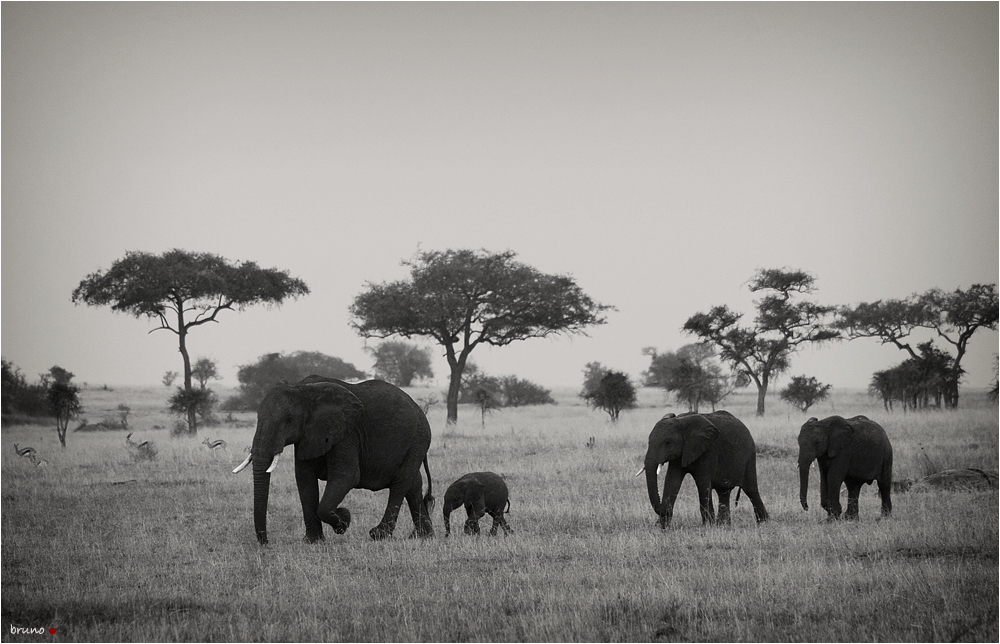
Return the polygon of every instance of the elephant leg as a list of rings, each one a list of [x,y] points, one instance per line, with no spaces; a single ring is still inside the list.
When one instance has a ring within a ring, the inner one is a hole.
[[[379,523],[369,531],[370,538],[375,541],[386,539],[392,536],[404,498],[409,489],[412,480],[398,476],[389,487],[389,496],[385,512]]]
[[[452,511],[457,509],[446,502],[443,510],[443,518],[446,532],[445,533],[446,537],[450,536],[450,515]]]
[[[319,505],[319,496],[318,481],[313,468],[307,461],[295,460],[295,471],[296,483],[302,508],[306,532],[306,541],[311,542],[323,540],[322,523],[318,515]]]
[[[731,524],[730,509],[730,501],[731,489],[724,490],[719,488],[717,491],[719,499],[718,517],[717,520],[719,524]]]
[[[662,501],[660,505],[659,526],[663,529],[670,525],[675,501],[683,480],[685,473],[680,467],[676,466],[672,463],[668,463],[664,483]]]
[[[430,518],[427,513],[422,500],[422,479],[419,471],[417,471],[412,482],[410,487],[405,496],[415,528],[409,537],[429,537],[433,536],[433,527]]]
[[[506,521],[504,517],[502,512],[501,512],[494,515],[493,520],[494,518],[493,528],[492,526],[491,534],[496,534],[498,527],[502,528],[505,535],[510,534],[512,530]]]
[[[465,534],[480,534],[479,521],[485,513],[485,504],[483,498],[481,497],[472,502],[466,504],[467,518],[465,526]]]
[[[499,511],[491,511],[489,513],[493,520],[493,522],[490,533],[492,535],[497,535],[498,528],[502,528],[506,534],[511,532],[511,529],[504,518],[502,509]]]
[[[715,521],[715,515],[712,497],[711,477],[701,474],[695,476],[695,481],[697,488],[700,508],[703,524],[713,524]]]
[[[847,479],[846,484],[848,495],[847,509],[843,517],[847,520],[857,520],[859,515],[859,497],[863,482],[857,480]]]
[[[826,507],[829,519],[839,519],[842,513],[842,506],[840,500],[840,490],[844,482],[845,477],[842,472],[827,472],[827,483],[824,487],[827,493]]]
[[[821,506],[828,514],[832,514],[830,502],[829,487],[829,465],[823,462],[818,462],[818,468],[820,476],[820,488]]]
[[[743,491],[750,500],[754,510],[755,519],[758,524],[767,520],[769,516],[761,498],[757,485],[756,476],[753,476],[742,489]]]
[[[350,525],[351,516],[349,510],[338,506],[354,486],[350,479],[342,478],[335,478],[328,481],[318,508],[317,515],[321,521],[330,525],[336,534],[343,534]]]
[[[881,498],[881,515],[884,519],[890,517],[892,512],[891,491],[891,479],[881,478],[877,481],[879,493]]]

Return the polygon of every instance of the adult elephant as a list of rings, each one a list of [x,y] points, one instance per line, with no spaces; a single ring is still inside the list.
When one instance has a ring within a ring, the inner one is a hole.
[[[708,414],[690,413],[677,416],[670,414],[663,417],[651,430],[644,466],[650,503],[658,516],[660,528],[666,528],[670,523],[677,494],[685,475],[691,474],[697,487],[701,514],[703,523],[714,523],[715,515],[711,494],[714,488],[719,498],[719,521],[727,524],[730,520],[729,502],[731,491],[738,486],[746,493],[753,506],[756,521],[760,523],[769,517],[759,493],[757,481],[755,444],[746,425],[727,411],[717,411]],[[665,462],[667,466],[662,499],[658,495],[658,469]]]
[[[403,499],[407,501],[415,528],[412,536],[433,536],[430,514],[433,505],[432,484],[426,458],[431,439],[431,430],[424,413],[408,395],[393,385],[377,380],[353,384],[313,375],[294,384],[280,383],[269,390],[260,404],[256,431],[249,456],[233,473],[253,463],[254,503],[254,523],[257,539],[262,544],[267,543],[266,517],[271,473],[283,448],[295,445],[295,478],[303,511],[307,542],[323,540],[322,523],[330,525],[337,534],[344,533],[350,524],[350,511],[339,506],[350,489],[389,490],[389,498],[382,520],[368,533],[374,541],[392,536]],[[427,474],[429,492],[422,498],[421,462]],[[321,499],[318,480],[328,481]]]
[[[884,429],[877,423],[861,415],[848,419],[835,415],[824,419],[810,418],[801,428],[799,435],[800,501],[804,510],[808,510],[807,495],[810,465],[817,460],[820,477],[820,493],[821,505],[827,512],[830,519],[837,519],[841,516],[840,486],[846,483],[849,497],[845,519],[858,519],[858,502],[861,486],[876,481],[882,502],[882,517],[891,516],[892,448]]]

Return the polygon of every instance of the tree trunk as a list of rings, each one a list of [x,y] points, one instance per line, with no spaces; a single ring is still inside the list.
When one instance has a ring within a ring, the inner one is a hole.
[[[453,345],[447,343],[446,347],[446,357],[450,367],[450,375],[449,386],[446,403],[447,407],[447,424],[452,425],[457,423],[458,413],[458,400],[462,377],[466,364],[468,355],[471,349],[467,348],[463,350],[460,354],[456,355]]]
[[[763,416],[765,413],[765,401],[768,385],[768,379],[765,373],[758,384],[758,389],[756,413],[757,416]]]
[[[197,432],[197,420],[196,407],[191,403],[193,391],[192,382],[192,371],[190,359],[186,346],[186,336],[187,332],[184,322],[182,309],[179,309],[178,316],[178,326],[179,350],[183,358],[184,372],[184,385],[185,397],[188,402],[187,413],[188,432],[194,436]]]

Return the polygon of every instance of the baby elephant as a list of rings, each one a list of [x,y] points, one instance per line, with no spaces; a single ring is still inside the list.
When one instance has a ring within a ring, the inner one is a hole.
[[[465,534],[480,534],[478,521],[485,513],[494,518],[490,534],[495,535],[499,526],[509,533],[511,529],[504,518],[505,511],[509,509],[508,489],[502,478],[493,472],[468,473],[456,481],[447,490],[444,498],[443,513],[446,535],[450,536],[450,525],[449,516],[452,511],[464,505],[468,516],[464,528]]]

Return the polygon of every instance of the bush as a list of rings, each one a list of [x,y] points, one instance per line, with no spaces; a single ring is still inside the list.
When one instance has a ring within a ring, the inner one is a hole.
[[[367,374],[340,359],[317,352],[300,351],[289,355],[277,353],[266,354],[260,357],[256,363],[240,366],[237,375],[240,385],[240,394],[227,399],[221,408],[226,411],[256,411],[266,392],[274,385],[281,381],[296,382],[310,375],[316,375],[343,380],[357,380],[366,378]]]
[[[788,386],[778,392],[780,399],[800,409],[803,413],[807,413],[809,408],[816,403],[828,398],[832,385],[825,385],[817,381],[816,377],[794,376]]]
[[[431,352],[429,348],[423,348],[417,345],[399,340],[387,340],[382,342],[375,348],[368,348],[369,352],[375,360],[373,370],[376,377],[401,387],[410,387],[414,380],[434,377],[431,365]]]
[[[211,389],[203,388],[195,388],[189,392],[179,386],[175,393],[168,401],[168,412],[187,418],[188,411],[192,408],[205,426],[218,425],[213,412],[215,407],[218,403],[218,398]],[[196,428],[188,427],[188,433],[194,433]]]
[[[489,409],[548,404],[556,404],[550,391],[536,384],[512,375],[497,377],[480,372],[474,363],[468,363],[460,390],[458,402],[462,404],[473,404],[482,407],[485,401]]]
[[[627,374],[622,372],[608,371],[601,379],[597,387],[592,391],[581,392],[581,396],[593,409],[602,409],[608,413],[613,422],[617,422],[621,411],[636,407],[636,391]]]
[[[49,380],[47,376],[40,380],[38,384],[29,384],[17,366],[3,358],[2,363],[2,414],[6,422],[14,417],[44,417],[51,418],[51,409],[48,399]]]
[[[504,406],[513,407],[550,404],[556,404],[549,390],[527,380],[519,379],[512,375],[500,378],[500,385]]]

